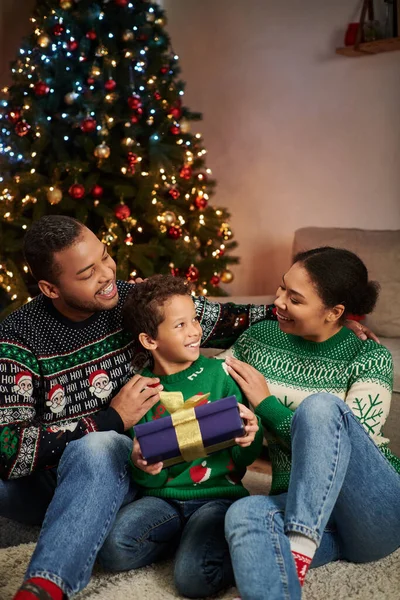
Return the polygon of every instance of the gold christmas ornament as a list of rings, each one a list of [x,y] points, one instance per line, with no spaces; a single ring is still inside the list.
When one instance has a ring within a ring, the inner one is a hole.
[[[94,155],[98,158],[103,159],[107,159],[110,155],[110,147],[104,142],[103,141],[100,145],[96,146],[96,147],[94,151]]]
[[[49,202],[51,205],[55,205],[59,203],[62,199],[62,192],[59,188],[55,187],[51,186],[53,187],[50,187],[47,193],[47,198]]]
[[[101,137],[105,137],[109,135],[109,131],[107,127],[106,126],[102,126],[100,130],[99,129],[99,134]]]
[[[164,17],[160,17],[156,19],[155,22],[158,26],[163,27],[166,25],[166,18]]]
[[[115,93],[108,93],[104,98],[105,102],[109,104],[111,104],[115,102],[118,98],[118,94],[114,92]]]
[[[186,134],[190,132],[191,128],[190,120],[189,122],[186,118],[182,118],[180,122],[180,129],[183,134]]]
[[[40,34],[37,40],[38,44],[41,48],[45,48],[48,47],[51,42],[51,38],[46,34]]]
[[[127,147],[132,147],[130,146],[136,145],[136,141],[134,138],[130,137],[125,137],[127,138],[123,138],[122,143],[123,145]]]
[[[176,214],[171,211],[166,211],[161,215],[162,223],[163,223],[169,226],[174,224],[176,221]]]
[[[134,33],[132,30],[126,29],[122,36],[123,41],[127,42],[128,41],[133,41],[134,39]]]
[[[69,0],[61,0],[60,3],[60,8],[64,10],[69,10],[72,6],[72,2]]]
[[[93,65],[91,69],[90,74],[93,78],[96,78],[100,76],[101,74],[101,70],[99,66],[95,65]]]
[[[70,92],[64,96],[64,100],[66,104],[71,105],[74,103],[79,96],[79,94],[75,92]]]
[[[108,50],[106,46],[102,45],[101,45],[96,49],[95,53],[97,57],[103,57],[108,55]]]
[[[234,276],[232,272],[230,270],[226,269],[221,274],[220,279],[223,283],[227,283],[227,284],[232,282],[234,278]]]

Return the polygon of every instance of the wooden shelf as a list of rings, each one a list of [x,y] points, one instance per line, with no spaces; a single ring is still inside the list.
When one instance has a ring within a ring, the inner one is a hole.
[[[336,49],[336,53],[349,57],[363,56],[380,53],[393,51],[400,50],[400,36],[395,38],[390,38],[377,40],[375,41],[362,43],[356,48],[353,46],[344,47]]]

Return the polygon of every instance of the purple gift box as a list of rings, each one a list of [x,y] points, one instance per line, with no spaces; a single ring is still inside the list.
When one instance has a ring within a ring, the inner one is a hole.
[[[235,444],[234,438],[241,437],[245,434],[244,425],[239,413],[239,406],[235,396],[230,396],[213,402],[197,406],[194,410],[199,425],[204,447],[207,455]],[[156,420],[134,426],[135,435],[139,441],[143,457],[150,464],[162,461],[165,468],[185,461],[180,452],[177,436],[170,415]]]

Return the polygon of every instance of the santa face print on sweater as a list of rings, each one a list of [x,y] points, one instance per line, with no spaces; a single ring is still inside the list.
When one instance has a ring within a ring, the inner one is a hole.
[[[46,405],[50,407],[50,409],[53,413],[57,414],[61,413],[64,409],[66,404],[66,399],[64,390],[62,386],[58,384],[51,388],[49,392],[49,398],[47,402],[46,400]]]
[[[97,397],[104,401],[108,398],[112,391],[112,383],[106,371],[104,370],[95,370],[89,377],[89,385],[90,383],[89,391]]]
[[[25,371],[20,371],[15,377],[15,384],[13,388],[13,391],[23,396],[27,399],[29,399],[32,397],[33,389],[32,376],[29,372]]]

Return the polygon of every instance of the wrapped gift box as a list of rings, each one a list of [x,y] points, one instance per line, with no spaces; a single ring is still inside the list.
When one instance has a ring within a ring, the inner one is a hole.
[[[194,407],[194,419],[198,424],[204,449],[203,453],[198,455],[199,458],[235,444],[234,439],[245,434],[243,422],[239,414],[239,407],[235,396],[231,396],[209,403]],[[134,426],[135,435],[139,442],[143,456],[149,465],[162,461],[165,468],[184,461],[178,441],[177,433],[171,415],[156,420]]]

